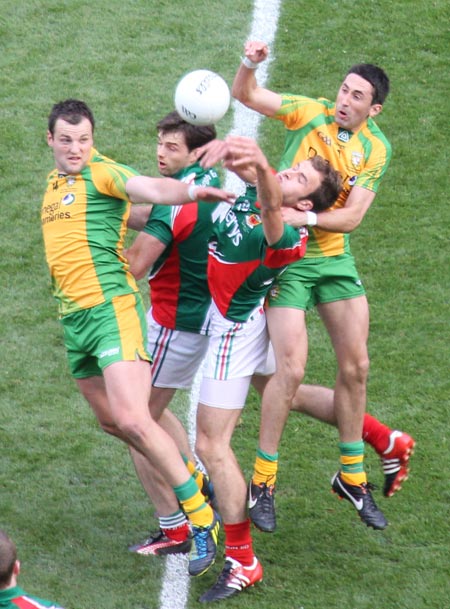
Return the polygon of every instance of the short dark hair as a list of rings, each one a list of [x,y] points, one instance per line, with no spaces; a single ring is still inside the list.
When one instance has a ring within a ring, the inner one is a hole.
[[[372,104],[383,104],[389,92],[390,86],[390,82],[388,77],[384,70],[377,66],[376,65],[363,63],[364,64],[356,64],[350,68],[346,75],[354,73],[367,81],[372,85],[373,89]]]
[[[48,129],[53,136],[54,132],[55,124],[58,119],[62,119],[73,125],[79,124],[83,118],[87,118],[90,122],[92,126],[92,131],[94,131],[95,123],[93,113],[85,102],[75,99],[68,99],[54,104],[48,118]]]
[[[181,132],[184,134],[186,144],[189,152],[196,148],[204,145],[212,140],[216,138],[216,130],[214,125],[200,126],[190,124],[180,117],[176,110],[167,115],[157,123],[157,130],[162,133]]]
[[[335,202],[342,189],[342,180],[339,172],[332,167],[329,162],[319,155],[316,155],[308,159],[312,164],[315,170],[321,174],[321,183],[319,187],[305,198],[311,200],[313,204],[313,211],[319,212],[328,208]]]
[[[17,559],[17,553],[16,546],[4,531],[0,529],[0,589],[8,587],[12,578],[14,566]]]

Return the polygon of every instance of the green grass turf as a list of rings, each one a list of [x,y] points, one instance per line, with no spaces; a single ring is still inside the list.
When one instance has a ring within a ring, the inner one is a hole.
[[[102,433],[69,376],[42,248],[38,214],[46,175],[53,165],[45,140],[46,118],[53,102],[68,97],[82,97],[92,106],[97,120],[96,143],[101,151],[148,173],[155,173],[154,124],[172,108],[172,94],[178,78],[189,69],[205,67],[217,70],[231,83],[250,25],[252,2],[196,2],[137,0],[128,3],[46,0],[23,2],[3,0],[0,18],[2,97],[0,109],[2,200],[2,248],[0,306],[1,369],[0,376],[0,524],[17,542],[24,567],[20,582],[31,592],[56,600],[70,609],[157,609],[164,562],[128,554],[125,547],[157,523],[136,479],[125,446]],[[391,426],[409,431],[418,441],[410,478],[401,493],[388,501],[374,493],[391,524],[385,532],[373,532],[362,525],[348,503],[339,502],[329,493],[329,479],[337,467],[336,430],[293,414],[282,442],[277,501],[279,528],[275,535],[255,534],[255,547],[266,568],[263,584],[225,603],[243,609],[449,609],[449,486],[448,482],[449,418],[448,323],[449,315],[448,212],[449,8],[445,1],[353,2],[284,0],[275,44],[270,86],[279,90],[334,97],[345,70],[354,62],[369,61],[382,65],[390,76],[393,88],[378,122],[393,144],[393,161],[372,208],[351,241],[371,304],[369,410]],[[332,385],[336,366],[328,339],[315,312],[309,316],[310,346],[307,381]],[[252,393],[233,442],[247,476],[250,472],[257,439],[258,401]],[[265,121],[260,142],[275,165],[283,144],[281,125]],[[198,607],[197,596],[216,579],[221,560],[209,573],[191,584],[189,608]],[[375,454],[368,448],[366,462],[370,478],[382,487],[382,474]],[[219,135],[225,135],[231,124],[231,112],[218,126]],[[183,410],[188,400],[182,396],[176,406]]]

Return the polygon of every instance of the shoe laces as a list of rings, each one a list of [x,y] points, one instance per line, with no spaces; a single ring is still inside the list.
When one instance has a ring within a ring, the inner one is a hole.
[[[219,576],[215,586],[219,588],[226,584],[229,580],[233,570],[237,566],[239,566],[239,563],[230,558],[226,558],[225,564]]]
[[[378,486],[373,483],[369,481],[362,485],[369,491],[374,491],[378,489]]]
[[[374,484],[370,482],[367,482],[361,485],[364,489],[365,493],[365,503],[367,508],[368,506],[370,510],[371,509],[378,510],[378,508],[375,502],[371,493],[372,490],[376,490],[378,487]]]
[[[262,507],[267,510],[271,508],[274,492],[275,494],[275,486],[272,484],[270,485],[266,483],[262,483],[259,485],[261,503]]]
[[[195,547],[195,552],[198,557],[202,557],[207,555],[207,543],[210,527],[193,527],[193,540]]]

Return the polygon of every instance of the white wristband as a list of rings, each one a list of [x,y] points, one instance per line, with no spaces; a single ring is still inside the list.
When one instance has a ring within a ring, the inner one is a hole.
[[[194,183],[191,183],[188,187],[188,196],[191,201],[195,201],[196,199],[196,195],[198,190],[198,186]]]
[[[259,64],[259,63],[254,62],[247,57],[243,57],[242,60],[242,64],[249,69],[254,70],[258,68]]]
[[[314,212],[310,211],[306,211],[307,221],[307,225],[310,226],[315,226],[317,223],[317,214]]]

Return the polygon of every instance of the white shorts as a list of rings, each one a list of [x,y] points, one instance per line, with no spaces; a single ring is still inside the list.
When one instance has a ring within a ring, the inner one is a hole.
[[[219,408],[232,409],[244,408],[249,387],[253,374],[268,374],[267,361],[269,341],[264,310],[261,306],[255,310],[246,323],[233,322],[223,317],[214,304],[211,307],[211,317],[209,345],[205,361],[200,389],[200,402],[205,405]]]
[[[152,370],[152,384],[157,387],[180,389],[190,389],[198,369],[204,359],[208,346],[209,336],[183,331],[173,330],[163,327],[154,320],[150,309],[147,314],[148,331],[147,336],[147,348],[153,359]]]

